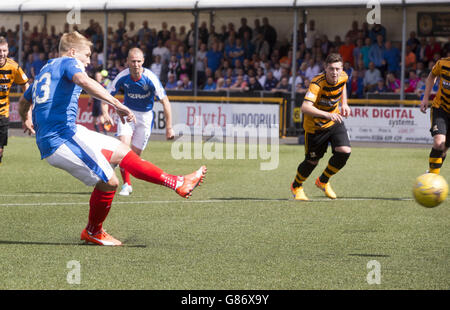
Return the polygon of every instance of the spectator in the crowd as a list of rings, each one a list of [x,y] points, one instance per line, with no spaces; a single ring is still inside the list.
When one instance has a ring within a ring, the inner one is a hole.
[[[371,43],[371,39],[369,38],[365,38],[364,42],[364,46],[361,49],[361,56],[364,63],[364,67],[367,69],[369,65],[370,61],[369,53],[372,45]]]
[[[139,41],[143,41],[145,36],[146,35],[151,33],[151,29],[148,26],[148,21],[143,21],[142,26],[142,28],[140,28],[137,34],[138,35]]]
[[[240,63],[242,64],[244,60],[244,57],[245,51],[242,45],[242,41],[240,38],[236,38],[235,43],[231,50],[231,54],[230,52],[228,55],[231,59],[231,64],[234,68],[236,66],[236,62],[239,60]]]
[[[374,88],[373,92],[378,94],[380,93],[384,93],[388,92],[388,88],[387,90],[384,79],[380,78],[377,83],[376,87]]]
[[[252,29],[248,26],[247,22],[248,22],[246,17],[242,17],[240,21],[241,25],[238,30],[238,35],[243,41],[244,39],[244,33],[246,32],[250,33],[249,34],[248,40],[250,41],[252,38]]]
[[[29,54],[25,63],[24,69],[26,76],[30,78],[34,78],[32,69],[33,63],[33,55],[31,54]]]
[[[169,71],[168,76],[168,80],[164,87],[168,90],[173,90],[177,88],[177,81],[174,73],[170,73]]]
[[[132,20],[131,22],[130,20],[128,28],[127,27],[126,32],[129,38],[131,38],[133,40],[138,35],[138,31],[139,30],[135,29],[135,24]]]
[[[296,90],[296,92],[300,94],[304,94],[308,91],[310,84],[310,80],[306,78],[307,79],[304,79],[302,84],[298,84]]]
[[[382,63],[386,65],[386,68],[388,72],[393,72],[397,75],[400,70],[399,63],[401,59],[400,50],[391,44],[393,43],[389,40],[387,40],[385,44],[385,49],[383,52],[383,61]]]
[[[264,84],[264,90],[269,91],[270,91],[277,86],[278,82],[278,80],[273,76],[273,72],[272,71],[268,71],[266,74],[266,80]]]
[[[38,57],[39,57],[38,59],[33,61],[32,64],[31,70],[33,79],[37,76],[44,65],[45,65],[46,61],[46,57],[45,53],[40,52]]]
[[[415,53],[412,51],[410,46],[406,46],[405,65],[405,70],[407,71],[416,69],[417,61]]]
[[[242,45],[244,49],[244,58],[247,59],[251,59],[252,57],[255,53],[255,46],[252,42],[250,36],[251,36],[251,32],[247,31],[245,31],[243,35],[242,41]]]
[[[256,18],[254,21],[254,25],[252,33],[252,40],[256,40],[256,37],[258,33],[262,33],[262,29],[260,19]]]
[[[196,65],[197,69],[198,81],[199,85],[201,85],[205,83],[206,73],[206,65],[207,61],[206,57],[207,51],[207,44],[205,43],[201,43],[198,51],[197,52],[197,59]]]
[[[364,76],[365,72],[363,71],[357,71],[352,75],[350,92],[349,92],[348,96],[351,98],[361,98],[363,97],[364,89]]]
[[[383,44],[386,40],[386,28],[380,24],[374,24],[369,32],[369,36],[372,41],[373,44],[379,43],[379,41],[378,36],[381,35],[382,39],[381,43],[382,42]]]
[[[309,22],[306,34],[305,42],[307,50],[308,49],[312,49],[316,37],[318,37],[318,33],[315,26],[315,20],[311,19]]]
[[[217,85],[216,84],[214,81],[213,77],[208,77],[208,78],[203,88],[203,90],[208,91],[216,90]]]
[[[344,63],[347,62],[351,63],[349,64],[354,64],[354,59],[353,52],[355,48],[355,45],[354,45],[350,36],[346,36],[345,39],[345,43],[341,45],[339,49],[339,53],[342,57]]]
[[[441,51],[441,47],[440,43],[436,41],[436,38],[432,36],[428,38],[428,43],[425,48],[425,56],[428,61],[432,59],[435,54],[439,54],[440,56]]]
[[[369,69],[365,72],[364,81],[364,87],[366,92],[372,92],[376,85],[379,79],[382,78],[380,71],[375,66],[374,62],[370,62],[369,65]]]
[[[261,86],[263,86],[265,85],[266,77],[264,73],[264,71],[262,67],[258,67],[256,70],[256,77]]]
[[[271,50],[274,48],[277,41],[277,33],[275,29],[271,24],[270,26],[269,20],[267,17],[263,17],[262,21],[262,25],[261,30],[264,36],[264,39],[268,42],[271,49]]]
[[[369,57],[370,61],[374,63],[376,68],[382,73],[384,73],[383,62],[383,56],[385,48],[384,46],[383,39],[382,35],[377,35],[377,39],[376,43],[371,46],[369,53]]]
[[[123,22],[124,21],[119,21],[118,24],[118,28],[115,32],[118,36],[120,39],[126,31],[125,26]]]
[[[177,37],[177,35],[175,30],[171,30],[169,34],[169,39],[167,39],[164,45],[170,50],[173,48],[171,47],[175,47],[176,50],[180,44],[181,46],[181,42]]]
[[[418,52],[417,49],[418,49],[420,45],[420,41],[418,40],[416,36],[416,32],[415,31],[411,31],[409,37],[410,38],[406,41],[406,45],[410,46],[413,52],[416,53],[416,57],[418,56],[417,53]]]
[[[228,90],[228,88],[225,83],[225,79],[222,77],[218,79],[216,85],[216,91],[224,91]]]
[[[401,89],[400,80],[396,78],[394,74],[390,72],[390,73],[387,74],[386,81],[386,85],[389,92],[394,92],[396,93]]]
[[[154,48],[153,49],[152,54],[155,58],[158,54],[161,58],[162,63],[169,61],[170,57],[171,57],[169,49],[165,46],[164,47],[163,42],[162,40],[158,40],[157,42],[157,46]]]
[[[421,37],[420,40],[420,44],[416,49],[416,53],[415,51],[417,61],[421,61],[425,63],[427,66],[429,59],[427,59],[425,51],[426,51],[427,44],[426,37]]]
[[[417,87],[420,80],[420,78],[417,74],[415,70],[411,70],[408,72],[409,76],[408,77],[409,81],[409,85],[412,89],[413,90],[409,92],[415,92]]]
[[[160,31],[158,31],[157,35],[157,39],[162,41],[163,45],[167,44],[166,43],[170,38],[170,31],[168,28],[167,22],[163,21],[165,22],[162,22],[161,27],[162,27]]]
[[[272,71],[272,72],[274,76],[278,81],[281,79],[283,71],[283,69],[286,70],[286,68],[285,67],[281,67],[279,63],[277,62],[275,62],[273,66],[271,66],[271,62],[267,61],[266,63],[265,61],[265,65],[266,73],[268,70]]]
[[[358,22],[355,20],[352,22],[351,29],[347,32],[346,37],[349,37],[351,42],[354,43],[355,43],[358,37],[359,31],[358,26]]]
[[[258,32],[256,35],[256,39],[254,43],[255,45],[255,51],[259,57],[263,59],[268,57],[270,53],[270,46],[268,42],[264,39],[264,35],[263,34]]]
[[[362,55],[361,51],[363,47],[363,39],[359,38],[356,41],[356,45],[354,49],[353,50],[353,61],[352,65],[356,68],[358,65],[359,60],[362,59]]]
[[[190,29],[187,33],[185,41],[185,45],[188,47],[190,47],[194,46],[195,36],[195,25],[192,21],[192,23],[190,23]]]
[[[198,33],[199,45],[202,43],[207,44],[208,42],[208,36],[209,36],[207,24],[206,22],[202,22],[200,25],[200,27],[198,29]]]
[[[191,79],[192,77],[192,64],[185,59],[186,58],[181,58],[178,63],[175,69],[176,75],[178,79],[183,81],[185,76],[189,78],[187,79]]]
[[[303,80],[307,79],[306,76],[306,71],[308,67],[308,64],[305,60],[304,63],[303,61],[299,67],[298,71],[298,75],[302,77]]]
[[[429,74],[423,73],[423,77],[422,79],[423,83],[421,83],[419,82],[420,85],[421,86],[416,89],[416,94],[420,96],[420,100],[424,99],[423,98],[424,93],[426,85],[426,80]],[[437,79],[431,91],[430,95],[430,99],[433,99],[438,91],[440,82],[439,79]]]
[[[244,89],[244,90],[249,91],[262,91],[263,89],[263,88],[256,77],[252,76],[253,77],[249,77],[249,81],[247,85]]]
[[[177,90],[192,90],[192,83],[187,75],[183,75],[181,79],[177,82]]]
[[[347,83],[347,93],[350,93],[351,84],[351,80],[354,72],[354,69],[349,61],[345,61],[347,62],[344,62],[343,71],[347,74],[348,78]]]
[[[207,67],[211,69],[214,73],[220,66],[221,62],[223,58],[223,54],[218,50],[218,44],[219,43],[215,42],[212,44],[212,48],[206,53],[207,65]]]
[[[271,90],[273,92],[280,92],[287,93],[291,91],[291,86],[288,82],[288,78],[286,77],[282,77],[281,81],[278,83],[276,87]]]
[[[311,80],[317,75],[320,73],[320,68],[313,58],[312,58],[308,61],[308,65],[305,73],[305,77]]]
[[[150,70],[160,79],[162,68],[161,60],[161,56],[160,55],[156,55],[155,57],[154,55],[154,60],[152,64],[151,65]]]

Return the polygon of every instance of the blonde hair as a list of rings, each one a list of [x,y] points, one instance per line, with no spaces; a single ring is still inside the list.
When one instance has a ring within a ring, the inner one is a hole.
[[[90,48],[93,46],[92,42],[77,31],[72,31],[74,32],[64,33],[62,36],[60,40],[59,47],[59,52],[62,53],[69,51],[69,49],[74,48],[76,49],[82,46],[86,46]]]

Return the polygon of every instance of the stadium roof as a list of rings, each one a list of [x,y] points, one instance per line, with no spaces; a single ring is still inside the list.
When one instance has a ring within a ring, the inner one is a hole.
[[[361,7],[365,7],[372,1],[366,0],[260,0],[165,0],[131,0],[127,1],[119,0],[69,0],[65,1],[55,0],[8,0],[0,6],[0,12],[25,12],[68,11],[74,8],[78,8],[83,11],[101,11],[105,10],[112,11],[159,10],[192,10],[196,8],[201,10],[224,9],[255,8],[290,8],[295,7],[299,8],[318,7],[340,7],[344,6]],[[404,3],[406,5],[428,5],[432,4],[439,5],[450,4],[450,0],[379,0],[381,6],[400,6]]]

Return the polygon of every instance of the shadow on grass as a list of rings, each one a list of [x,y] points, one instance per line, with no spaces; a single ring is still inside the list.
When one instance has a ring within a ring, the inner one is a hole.
[[[48,242],[26,241],[20,241],[4,240],[0,240],[0,245],[42,245],[63,246],[97,246],[94,244],[88,244],[84,242],[76,243],[72,243],[52,242]],[[140,248],[144,248],[148,247],[146,245],[132,244],[123,244],[119,247]]]

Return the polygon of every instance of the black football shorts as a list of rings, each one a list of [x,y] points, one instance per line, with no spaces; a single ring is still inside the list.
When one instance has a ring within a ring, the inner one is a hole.
[[[337,123],[332,126],[328,128],[318,131],[314,133],[305,133],[305,151],[306,159],[314,161],[318,160],[322,158],[326,152],[329,144],[331,144],[333,152],[336,147],[343,146],[351,146],[347,131],[345,127],[344,123]]]
[[[431,134],[433,137],[437,134],[441,134],[446,136],[446,144],[445,142],[446,147],[450,147],[450,113],[448,113],[444,110],[441,108],[437,108],[433,107],[432,106],[430,115],[431,121],[431,126],[430,130]]]

